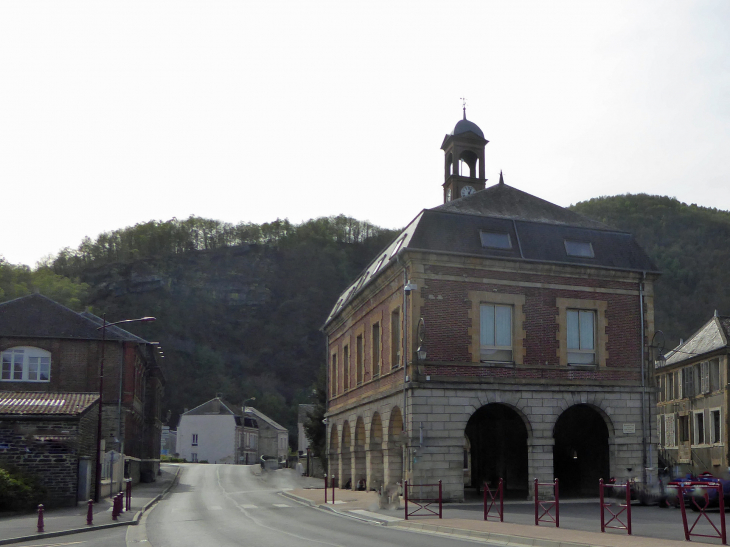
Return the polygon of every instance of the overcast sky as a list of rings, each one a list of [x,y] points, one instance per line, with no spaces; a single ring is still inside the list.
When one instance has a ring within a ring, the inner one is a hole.
[[[4,0],[0,5],[0,253],[8,262],[30,264],[66,246],[77,247],[83,237],[143,222],[195,215],[233,222],[264,222],[285,217],[294,222],[341,213],[394,229],[405,226],[420,210],[441,204],[443,175],[441,141],[461,117],[461,97],[467,97],[467,117],[479,125],[488,141],[485,164],[490,186],[503,170],[506,183],[563,206],[602,195],[640,192],[674,196],[685,202],[730,210],[730,1],[719,1],[437,2],[355,1],[45,2]]]

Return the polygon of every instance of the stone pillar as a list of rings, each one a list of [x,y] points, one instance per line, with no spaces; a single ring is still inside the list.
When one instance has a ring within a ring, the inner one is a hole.
[[[340,488],[344,488],[345,484],[351,479],[352,455],[350,450],[344,450],[340,452],[339,465],[339,473],[337,476],[337,483]]]
[[[366,462],[367,490],[376,489],[376,490],[382,486],[384,481],[383,456],[382,448],[379,445],[378,447],[372,448],[366,451]]]
[[[357,482],[361,479],[366,477],[366,455],[364,447],[357,447],[351,452],[352,470],[352,474],[351,472],[352,480],[351,484],[354,491],[357,486]]]
[[[333,451],[329,454],[327,475],[328,479],[327,485],[331,485],[331,477],[335,476],[339,476],[340,460],[341,454]]]
[[[552,482],[554,478],[553,449],[555,442],[554,438],[534,438],[528,438],[528,499],[534,499],[534,479],[537,478],[540,483],[545,483]]]
[[[389,444],[387,448],[383,450],[384,474],[384,481],[386,485],[393,484],[402,480],[402,447],[394,443],[393,444]]]

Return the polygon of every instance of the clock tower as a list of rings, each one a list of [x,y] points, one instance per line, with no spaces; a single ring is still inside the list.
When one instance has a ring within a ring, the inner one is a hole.
[[[463,119],[458,122],[451,133],[446,135],[442,144],[441,148],[445,153],[445,180],[443,184],[444,194],[444,203],[467,196],[476,191],[483,190],[486,184],[484,161],[485,146],[488,142],[480,128],[474,123],[466,119],[464,107]]]

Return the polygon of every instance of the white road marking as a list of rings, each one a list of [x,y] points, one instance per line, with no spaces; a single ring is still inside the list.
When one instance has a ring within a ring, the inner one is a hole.
[[[209,510],[222,510],[222,507],[217,505],[211,505],[213,506],[209,506]]]
[[[257,507],[256,505],[246,504],[239,506],[244,509],[256,509]]]
[[[273,504],[274,507],[283,508],[287,508],[291,507],[290,505],[286,504]]]

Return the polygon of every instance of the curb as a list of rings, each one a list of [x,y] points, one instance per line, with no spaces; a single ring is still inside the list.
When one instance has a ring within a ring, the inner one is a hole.
[[[51,538],[61,536],[124,526],[137,525],[143,514],[175,485],[178,479],[181,467],[178,467],[175,476],[168,486],[159,494],[145,505],[142,509],[137,512],[131,521],[123,522],[115,522],[104,524],[87,526],[83,528],[70,529],[51,532],[37,533],[30,535],[12,538],[0,539],[0,545],[4,545],[39,539]]]
[[[286,491],[282,491],[278,493],[292,500],[307,506],[330,512],[337,515],[383,526],[392,526],[400,524],[401,521],[390,521],[383,519],[379,519],[375,517],[369,518],[355,514],[351,514],[347,511],[339,511],[332,506],[325,504],[319,504],[311,500],[290,493]]]
[[[559,541],[547,539],[522,536],[517,536],[457,528],[445,526],[432,525],[417,523],[396,523],[395,526],[398,526],[401,530],[449,537],[453,537],[474,540],[480,540],[491,544],[508,546],[523,547],[594,547],[593,544],[564,541]]]

